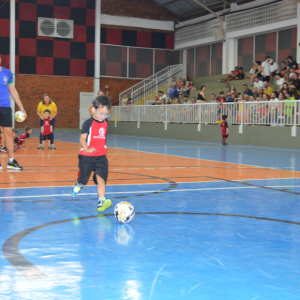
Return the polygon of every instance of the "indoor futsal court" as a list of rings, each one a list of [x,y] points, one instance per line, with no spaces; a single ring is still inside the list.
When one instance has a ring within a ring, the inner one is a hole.
[[[55,134],[57,150],[37,150],[38,138],[30,138],[29,148],[18,152],[16,158],[24,167],[24,171],[0,172],[1,192],[0,203],[1,215],[0,298],[4,300],[18,299],[150,299],[211,299],[215,300],[232,299],[299,299],[300,289],[299,281],[300,267],[299,215],[300,175],[299,153],[297,149],[232,144],[225,148],[218,143],[144,137],[108,135],[107,142],[108,147],[109,175],[106,195],[114,204],[101,215],[96,211],[97,199],[96,187],[91,180],[76,198],[70,197],[70,190],[77,176],[78,132],[61,132]],[[125,200],[133,204],[136,212],[134,219],[128,224],[119,223],[114,217],[113,211],[116,204]],[[1,155],[2,164],[6,155]]]

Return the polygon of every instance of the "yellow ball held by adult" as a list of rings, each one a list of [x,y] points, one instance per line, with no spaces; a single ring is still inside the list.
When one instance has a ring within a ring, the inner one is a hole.
[[[26,119],[26,115],[22,112],[21,111],[17,111],[16,113],[15,111],[15,120],[18,122],[22,122]]]

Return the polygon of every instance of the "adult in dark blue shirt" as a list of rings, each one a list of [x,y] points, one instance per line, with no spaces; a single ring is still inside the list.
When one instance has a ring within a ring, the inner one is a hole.
[[[18,93],[14,85],[13,76],[11,71],[1,66],[2,59],[0,53],[0,124],[3,128],[3,132],[5,137],[5,145],[8,153],[9,161],[8,159],[7,169],[21,170],[23,169],[17,162],[14,158],[14,149],[12,127],[12,112],[10,100],[10,94],[21,111],[26,115],[26,113],[23,106]],[[0,171],[2,168],[1,163],[0,165]]]
[[[298,65],[296,61],[293,60],[292,56],[289,56],[285,59],[287,59],[289,68],[294,68],[294,70],[297,70],[298,69]]]
[[[243,85],[244,91],[243,95],[244,93],[244,95],[247,94],[249,96],[253,96],[253,94],[252,90],[249,89],[247,84],[245,84]]]

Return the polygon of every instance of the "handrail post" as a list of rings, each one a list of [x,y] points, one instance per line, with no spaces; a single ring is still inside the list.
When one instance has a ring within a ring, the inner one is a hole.
[[[117,121],[118,117],[119,107],[114,108],[116,109],[116,113],[115,122],[115,127],[117,127]]]
[[[239,104],[241,105],[241,124],[239,126],[239,133],[242,134],[243,132],[243,115],[244,103]]]
[[[137,127],[139,130],[140,126],[140,106],[138,106],[138,118]]]
[[[165,119],[164,130],[167,130],[167,105],[165,105],[165,115],[166,115]]]
[[[297,104],[294,100],[293,104],[294,102],[294,120],[293,124],[294,123],[292,128],[291,131],[291,135],[292,137],[296,137],[296,126],[297,110]],[[292,111],[293,113],[293,108]]]
[[[201,110],[202,106],[201,104],[197,104],[199,105],[199,114],[198,119],[199,123],[198,124],[198,128],[197,128],[200,133],[201,130],[201,117],[202,113],[201,112],[202,108]]]

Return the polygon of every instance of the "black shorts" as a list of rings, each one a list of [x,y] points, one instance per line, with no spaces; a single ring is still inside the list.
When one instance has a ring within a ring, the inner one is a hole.
[[[227,135],[223,135],[223,138],[228,138],[228,133]]]
[[[12,109],[9,107],[0,107],[0,126],[7,127],[8,127],[12,128]]]
[[[42,140],[51,140],[52,138],[52,134],[47,134],[49,135],[42,135]]]
[[[78,167],[79,165],[78,183],[85,185],[87,184],[89,179],[92,172],[94,172],[93,181],[94,179],[95,184],[98,184],[96,175],[100,176],[105,182],[106,183],[108,175],[108,161],[106,156],[105,155],[101,156],[88,156],[80,155],[79,153],[78,158],[79,158],[79,162]]]

